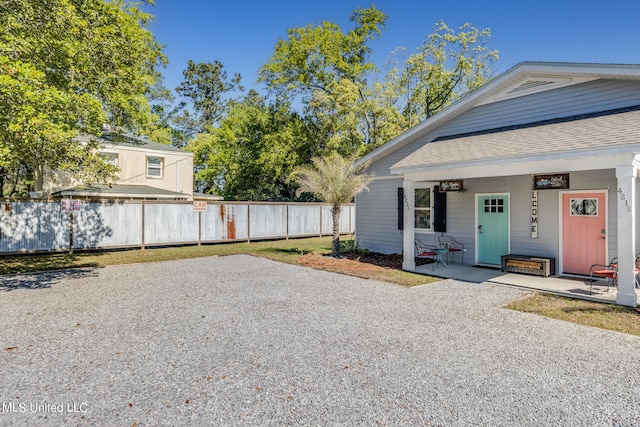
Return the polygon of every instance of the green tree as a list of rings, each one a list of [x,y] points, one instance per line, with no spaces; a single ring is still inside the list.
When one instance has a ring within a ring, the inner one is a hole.
[[[281,99],[300,97],[318,130],[316,139],[320,149],[336,150],[345,154],[360,150],[363,144],[372,143],[373,112],[364,106],[371,96],[367,86],[367,77],[376,67],[369,59],[371,49],[367,43],[381,36],[387,17],[374,6],[364,9],[358,8],[349,19],[355,24],[353,29],[343,32],[337,24],[325,21],[316,26],[310,24],[304,27],[289,29],[287,39],[278,41],[272,55],[259,71],[259,79]]]
[[[162,76],[158,71],[155,84],[147,89],[146,96],[151,108],[151,122],[134,130],[134,134],[162,144],[169,145],[181,140],[181,133],[172,127],[171,119],[177,113],[177,107],[173,106],[175,97],[169,89],[164,86]],[[175,146],[180,146],[179,141]]]
[[[401,108],[408,128],[427,118],[432,116],[464,95],[476,89],[486,82],[492,76],[492,68],[498,57],[497,50],[489,50],[487,46],[491,36],[489,28],[480,30],[467,23],[460,27],[457,32],[446,25],[442,20],[434,25],[434,31],[425,41],[416,54],[412,54],[398,67],[392,69],[387,80],[395,84],[398,97],[403,99]]]
[[[252,90],[243,98],[230,103],[229,110],[218,126],[212,129],[210,133],[198,133],[186,148],[193,152],[196,172],[196,186],[199,190],[221,194],[225,199],[238,200],[291,200],[295,192],[295,184],[290,177],[294,167],[309,158],[307,152],[309,139],[306,135],[306,127],[301,118],[291,111],[288,105],[277,104],[269,105],[264,97]]]
[[[312,193],[322,201],[332,205],[331,209],[333,224],[332,257],[340,257],[340,220],[341,208],[343,204],[352,202],[356,194],[368,189],[367,186],[372,178],[364,172],[368,168],[368,163],[355,164],[353,158],[347,158],[335,153],[324,158],[314,157],[311,164],[303,165],[295,169],[298,185],[297,195],[307,192]]]
[[[98,134],[100,125],[107,122],[130,130],[149,122],[151,114],[145,91],[153,84],[156,77],[156,68],[165,62],[161,46],[146,28],[152,16],[141,11],[136,4],[122,1],[82,0],[7,0],[0,3],[0,96],[3,101],[0,106],[0,151],[10,154],[12,166],[21,166],[26,172],[25,180],[33,180],[36,191],[42,189],[44,168],[78,170],[82,161],[82,175],[87,180],[112,178],[98,155],[90,155],[74,138],[79,133]],[[0,173],[20,169],[0,166]],[[2,180],[12,180],[12,176],[5,175]]]
[[[210,132],[227,110],[229,100],[224,97],[235,89],[241,90],[245,89],[241,86],[241,76],[237,73],[230,79],[222,63],[218,61],[203,63],[196,63],[189,60],[186,68],[183,72],[184,80],[176,89],[177,94],[188,99],[188,103],[183,101],[178,108],[182,110],[181,115],[174,117],[174,123],[186,132],[189,137],[199,133]],[[193,111],[185,109],[189,105]]]

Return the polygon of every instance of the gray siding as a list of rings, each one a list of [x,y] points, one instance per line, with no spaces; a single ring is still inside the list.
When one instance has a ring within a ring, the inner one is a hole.
[[[457,134],[549,119],[631,106],[640,104],[640,82],[630,81],[611,81],[598,80],[589,82],[476,107],[447,123],[416,141],[394,151],[371,165],[369,170],[379,176],[389,175],[389,168],[436,137]]]
[[[531,181],[530,175],[508,177],[487,179],[465,180],[466,195],[458,198],[465,201],[456,206],[448,199],[448,215],[451,219],[447,232],[463,242],[468,250],[469,260],[475,260],[475,193],[510,193],[510,252],[515,253],[560,258],[560,207],[559,190],[538,190],[538,238],[531,238],[530,229]],[[571,173],[571,190],[599,190],[616,187],[615,171],[611,170],[600,171],[578,172]],[[609,232],[608,249],[610,254],[617,252],[616,200],[614,192],[609,190],[608,206],[609,210],[608,226]],[[468,214],[454,212],[460,209]]]
[[[371,165],[369,171],[380,177],[390,176],[389,168],[436,137],[474,131],[631,106],[640,104],[640,82],[620,80],[596,80],[589,82],[475,107],[417,140],[388,154]],[[465,259],[474,260],[474,207],[475,193],[507,191],[511,193],[512,224],[511,251],[535,251],[542,255],[557,256],[559,223],[557,192],[548,190],[539,192],[540,202],[552,209],[546,208],[539,218],[540,230],[538,239],[528,238],[530,199],[530,176],[474,180],[465,180],[465,193],[448,193],[447,228],[470,249]],[[397,253],[402,251],[402,233],[397,230],[397,217],[396,196],[397,188],[402,186],[402,176],[396,180],[377,180],[369,186],[370,192],[359,195],[356,200],[357,230],[358,238],[364,246],[374,251],[385,253]],[[572,174],[571,189],[589,189],[616,188],[615,171],[596,171]],[[616,222],[615,218],[616,194],[612,189],[609,193],[609,253],[613,255],[616,251]]]
[[[463,243],[467,251],[465,255],[465,263],[475,262],[475,231],[476,194],[499,193],[508,193],[510,197],[510,236],[511,252],[550,257],[560,259],[560,201],[559,190],[539,190],[538,195],[538,239],[531,238],[530,229],[531,175],[475,179],[465,179],[465,192],[452,192],[447,194],[447,233]],[[357,236],[363,247],[376,252],[385,253],[402,253],[402,232],[397,229],[397,188],[402,186],[402,180],[377,180],[369,186],[371,192],[358,195],[356,200]],[[614,170],[601,170],[597,171],[571,172],[571,190],[608,190],[608,247],[609,257],[615,256],[617,252],[617,184]],[[429,243],[434,243],[437,236],[432,233],[417,233],[416,237]],[[637,205],[640,205],[640,185],[637,190]],[[637,251],[640,252],[640,239],[637,235],[636,240]],[[640,222],[640,211],[637,216]]]
[[[384,253],[402,253],[402,231],[398,230],[397,189],[402,186],[402,179],[376,180],[369,184],[369,192],[360,193],[356,197],[356,236],[363,247],[375,252]]]

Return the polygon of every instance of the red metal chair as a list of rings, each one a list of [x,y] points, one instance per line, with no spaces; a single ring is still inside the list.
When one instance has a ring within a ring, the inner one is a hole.
[[[430,259],[433,263],[433,270],[435,270],[435,263],[437,256],[436,248],[428,245],[421,241],[415,238],[414,243],[416,251],[415,253],[415,257],[421,259]]]
[[[592,265],[590,269],[590,294],[592,294],[592,289],[594,281],[593,277],[595,276],[599,277],[606,278],[608,287],[606,292],[608,292],[610,287],[609,283],[612,281],[614,288],[617,287],[618,269],[618,258],[614,257],[608,265],[596,264]]]

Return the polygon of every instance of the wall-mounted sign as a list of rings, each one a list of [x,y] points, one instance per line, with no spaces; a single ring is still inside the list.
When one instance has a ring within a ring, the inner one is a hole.
[[[553,189],[569,189],[569,173],[562,173],[559,174],[534,175],[534,190]]]
[[[207,202],[205,201],[194,201],[193,204],[194,212],[206,212],[207,210]]]
[[[532,190],[531,203],[531,239],[538,239],[538,194],[537,190]]]
[[[439,186],[439,191],[443,192],[446,191],[462,191],[463,189],[463,180],[448,180],[446,181],[440,181]]]
[[[62,199],[61,202],[61,208],[62,212],[80,212],[82,207],[82,204],[80,200],[66,199]]]

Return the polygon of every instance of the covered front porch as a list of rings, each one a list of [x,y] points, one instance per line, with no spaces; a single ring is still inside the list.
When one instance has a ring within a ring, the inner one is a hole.
[[[423,241],[432,247],[438,247],[437,232],[448,233],[463,243],[468,263],[499,266],[501,255],[516,254],[556,259],[555,271],[563,276],[544,279],[475,268],[475,281],[488,281],[536,289],[562,292],[571,296],[589,297],[589,286],[582,281],[567,278],[574,275],[589,275],[591,266],[615,264],[618,287],[616,292],[594,291],[597,297],[635,308],[638,298],[635,283],[638,237],[636,233],[638,214],[636,181],[640,167],[640,143],[635,125],[629,124],[640,117],[640,107],[461,134],[439,136],[390,167],[391,173],[403,177],[403,270],[415,271],[415,240]],[[444,224],[433,220],[438,214],[438,194],[444,185],[446,190]],[[454,274],[456,266],[442,268],[440,274]],[[423,196],[424,188],[434,188],[431,198]],[[456,184],[456,189],[446,188],[452,183]],[[540,177],[550,177],[548,184]]]
[[[450,261],[447,266],[438,265],[434,269],[432,264],[425,264],[417,266],[413,272],[441,278],[452,279],[466,282],[479,283],[488,283],[516,287],[539,292],[548,293],[569,297],[607,303],[616,303],[617,289],[605,279],[599,279],[593,283],[592,291],[590,295],[590,277],[576,276],[555,275],[547,278],[526,274],[504,272],[497,268],[488,268],[483,266],[461,265]],[[640,299],[640,289],[636,289],[636,296]]]

